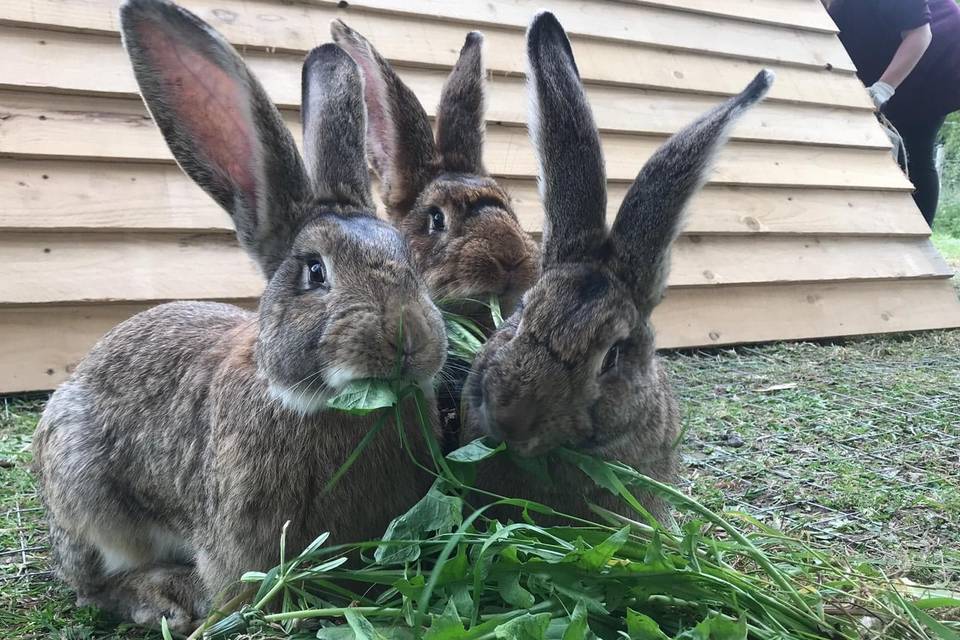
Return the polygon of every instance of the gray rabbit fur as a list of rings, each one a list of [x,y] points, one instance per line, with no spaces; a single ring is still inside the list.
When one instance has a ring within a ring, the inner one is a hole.
[[[120,10],[123,37],[144,99],[181,168],[231,215],[242,247],[258,262],[268,282],[257,313],[209,301],[164,304],[129,319],[104,337],[51,398],[35,435],[35,468],[48,512],[56,573],[77,591],[80,603],[92,603],[138,623],[157,623],[165,615],[175,630],[187,633],[206,612],[212,600],[247,570],[263,570],[277,564],[280,528],[290,520],[286,546],[292,554],[326,530],[334,543],[379,538],[390,520],[421,498],[432,479],[411,463],[392,424],[382,430],[349,472],[326,494],[326,483],[372,426],[373,418],[323,410],[326,400],[352,380],[401,374],[429,390],[445,359],[446,341],[442,320],[399,232],[375,216],[365,158],[365,115],[360,72],[351,58],[333,43],[311,51],[304,66],[305,163],[272,103],[234,49],[204,21],[165,0],[125,0]],[[407,438],[414,454],[428,461],[414,408],[404,407]]]
[[[774,77],[764,70],[745,89],[672,137],[647,161],[625,197],[611,230],[605,226],[606,182],[600,140],[566,34],[554,15],[544,11],[536,16],[527,31],[528,85],[531,106],[530,132],[540,165],[540,190],[545,211],[542,275],[523,297],[517,311],[492,336],[476,360],[465,389],[466,419],[463,442],[487,435],[507,442],[508,447],[522,456],[535,456],[563,446],[626,463],[656,479],[670,483],[676,474],[680,428],[678,409],[666,374],[656,357],[650,315],[662,298],[668,274],[671,244],[680,232],[685,206],[701,185],[734,120],[765,95]],[[536,500],[575,516],[589,515],[588,501],[625,514],[630,510],[617,498],[599,488],[580,471],[557,462],[550,469],[552,483],[544,484],[498,455],[477,474],[480,487],[498,494]],[[641,503],[663,523],[669,518],[669,506],[655,495],[640,495]]]

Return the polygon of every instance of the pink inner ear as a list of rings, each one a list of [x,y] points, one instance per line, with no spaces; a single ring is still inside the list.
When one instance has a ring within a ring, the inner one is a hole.
[[[382,179],[388,168],[388,163],[393,154],[395,142],[395,133],[387,87],[378,62],[366,49],[365,44],[361,50],[351,47],[355,55],[353,56],[363,74],[365,100],[367,107],[368,144],[373,154],[374,167]]]
[[[257,179],[253,146],[258,144],[256,129],[250,113],[250,95],[242,79],[225,70],[214,61],[194,49],[176,34],[166,32],[162,26],[155,23],[143,23],[138,29],[143,46],[161,83],[164,99],[178,125],[189,138],[186,142],[194,145],[195,150],[209,162],[211,169],[229,182],[229,187],[240,190],[253,206],[257,201]]]

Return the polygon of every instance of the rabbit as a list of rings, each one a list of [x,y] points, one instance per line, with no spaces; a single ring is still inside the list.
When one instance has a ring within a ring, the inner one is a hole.
[[[174,630],[185,633],[203,617],[217,594],[230,595],[244,570],[264,570],[278,563],[278,539],[285,521],[288,554],[295,553],[324,531],[333,543],[380,538],[389,522],[422,498],[433,478],[411,461],[391,421],[373,438],[351,469],[327,492],[324,487],[372,427],[376,418],[325,410],[325,402],[352,380],[402,375],[432,394],[432,381],[444,363],[446,343],[443,321],[399,231],[376,217],[365,153],[365,115],[360,72],[353,60],[333,43],[309,52],[302,82],[306,127],[303,159],[265,91],[230,44],[198,17],[166,0],[125,0],[119,8],[123,39],[146,104],[181,168],[231,215],[241,245],[258,263],[268,281],[256,313],[215,302],[174,302],[152,308],[118,325],[97,343],[45,407],[34,441],[35,468],[47,510],[57,574],[77,592],[80,603],[97,605],[135,623],[155,623],[165,615]],[[401,406],[407,446],[421,465],[430,461],[414,403]]]
[[[482,55],[483,37],[479,32],[468,33],[458,59],[443,88],[438,108],[435,137],[423,105],[371,43],[338,19],[331,22],[332,39],[353,57],[365,78],[364,92],[368,113],[368,155],[379,182],[388,217],[404,235],[436,301],[446,309],[473,320],[488,336],[493,330],[491,311],[485,306],[491,295],[498,295],[502,310],[508,313],[539,274],[539,247],[521,227],[506,191],[487,173],[482,160],[484,130],[485,74]],[[449,356],[438,395],[445,450],[452,450],[459,439],[462,391],[471,363],[459,357]]]
[[[492,294],[499,296],[504,310],[510,310],[538,275],[539,247],[521,227],[506,191],[487,173],[482,158],[484,131],[485,74],[482,57],[483,35],[474,31],[467,35],[458,60],[442,90],[434,136],[425,110],[415,95],[377,51],[365,38],[338,19],[330,24],[333,40],[347,51],[359,65],[365,80],[364,92],[368,113],[368,156],[380,183],[380,192],[389,219],[398,227],[412,248],[414,258],[437,301],[476,300],[485,303]],[[447,305],[490,328],[490,311],[475,304]]]
[[[669,268],[670,248],[681,228],[685,206],[699,189],[733,122],[767,93],[774,74],[764,70],[742,91],[673,136],[646,162],[623,201],[611,229],[605,228],[606,182],[600,140],[567,36],[557,19],[547,11],[535,16],[527,30],[528,90],[531,96],[530,135],[539,160],[541,197],[545,212],[541,277],[524,295],[517,309],[485,345],[475,361],[464,391],[466,409],[463,443],[483,436],[506,442],[508,449],[521,457],[535,457],[561,446],[622,462],[664,483],[675,479],[680,428],[678,409],[667,375],[655,355],[651,313],[663,296]],[[512,464],[507,456],[494,456],[477,473],[478,486],[499,495],[532,499],[579,518],[590,515],[588,501],[627,516],[629,512],[619,498],[596,486],[584,473],[556,460],[549,464],[550,484]],[[638,495],[643,506],[663,524],[671,522],[669,506],[656,495]]]

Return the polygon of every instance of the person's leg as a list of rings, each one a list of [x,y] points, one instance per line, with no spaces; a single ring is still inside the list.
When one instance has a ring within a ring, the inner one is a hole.
[[[902,137],[907,154],[909,177],[915,188],[913,197],[925,220],[932,226],[939,198],[939,177],[935,164],[935,151],[938,134],[945,120],[945,115],[922,118],[891,118],[891,121]]]

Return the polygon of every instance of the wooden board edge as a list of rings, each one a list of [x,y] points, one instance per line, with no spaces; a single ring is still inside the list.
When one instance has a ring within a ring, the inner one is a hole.
[[[718,10],[714,11],[709,9],[686,7],[662,0],[613,0],[625,4],[636,4],[671,9],[676,11],[729,19],[744,22],[789,28],[812,33],[831,34],[839,34],[839,28],[828,18],[822,21],[820,26],[808,22],[803,24],[783,21],[770,18],[764,18],[742,14],[732,14]]]
[[[960,328],[960,296],[948,278],[927,278],[894,282],[787,284],[777,287],[762,285],[733,285],[723,288],[722,295],[707,297],[681,292],[669,293],[654,314],[654,324],[666,324],[657,334],[657,349],[687,349],[782,341],[808,340]]]
[[[659,328],[658,349],[681,349],[788,340],[805,340],[955,328],[960,327],[960,299],[948,280],[901,282],[897,287],[889,284],[803,285],[726,287],[721,295],[695,296],[683,301],[677,293],[670,294],[655,314],[655,324],[680,315],[689,325]],[[0,310],[0,337],[8,338],[0,343],[0,385],[0,394],[21,393],[49,390],[66,378],[76,363],[102,335],[118,322],[153,303],[110,305],[52,305]],[[752,329],[752,335],[742,335],[744,323],[756,322],[755,309],[759,307],[790,318],[793,324],[771,323],[763,334]],[[774,299],[794,299],[791,305],[773,305]],[[818,311],[817,315],[796,313],[800,307]],[[253,301],[246,299],[228,301],[249,307]],[[720,318],[711,311],[713,307],[721,309],[726,317]],[[836,321],[841,314],[847,314],[845,323]],[[52,329],[69,326],[70,331]],[[849,314],[858,314],[858,318],[850,319]],[[739,325],[742,334],[733,332]],[[689,322],[698,325],[690,330]],[[59,319],[50,313],[63,315]]]

